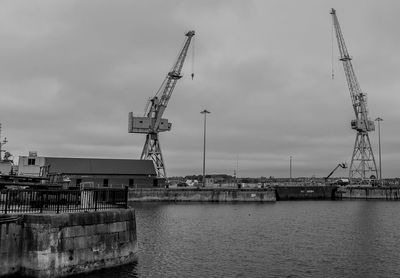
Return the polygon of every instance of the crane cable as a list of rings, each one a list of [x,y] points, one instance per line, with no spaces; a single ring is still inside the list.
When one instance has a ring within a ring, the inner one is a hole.
[[[332,29],[331,44],[332,48],[331,51],[331,77],[333,81],[334,79],[334,26],[332,23]]]
[[[192,81],[194,77],[194,65],[195,49],[195,37],[193,37],[192,48],[192,62],[191,75]]]

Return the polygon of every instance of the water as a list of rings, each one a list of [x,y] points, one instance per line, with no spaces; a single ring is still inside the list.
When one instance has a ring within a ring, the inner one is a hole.
[[[400,202],[378,201],[289,201],[264,204],[166,203],[158,203],[132,204],[136,209],[139,256],[138,263],[118,268],[108,273],[98,274],[92,277],[105,277],[110,278],[123,277],[364,277],[400,277],[400,269],[398,265],[400,254],[398,244],[400,240]]]

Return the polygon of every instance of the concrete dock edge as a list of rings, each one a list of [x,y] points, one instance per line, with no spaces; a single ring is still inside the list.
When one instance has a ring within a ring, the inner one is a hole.
[[[135,211],[130,209],[104,211],[51,214],[23,214],[17,222],[0,224],[0,277],[12,274],[33,277],[58,277],[88,272],[133,262],[137,260],[137,245]]]

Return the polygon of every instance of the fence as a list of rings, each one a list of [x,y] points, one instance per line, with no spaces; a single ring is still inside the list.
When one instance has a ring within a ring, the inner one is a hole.
[[[71,190],[54,189],[50,190],[21,189],[13,190],[8,189],[0,191],[0,213],[8,214],[11,213],[57,213],[64,212],[87,211],[93,211],[110,209],[115,208],[128,208],[128,188],[123,189],[103,188],[97,188],[95,189]]]

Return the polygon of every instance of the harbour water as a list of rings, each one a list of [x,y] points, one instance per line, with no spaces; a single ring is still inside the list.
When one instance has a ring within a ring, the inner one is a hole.
[[[83,277],[105,277],[109,278],[124,277],[400,277],[400,269],[398,265],[400,258],[399,244],[400,240],[400,202],[359,200],[361,201],[293,201],[270,203],[197,203],[138,203],[132,204],[136,209],[138,241],[140,250],[138,263]]]

